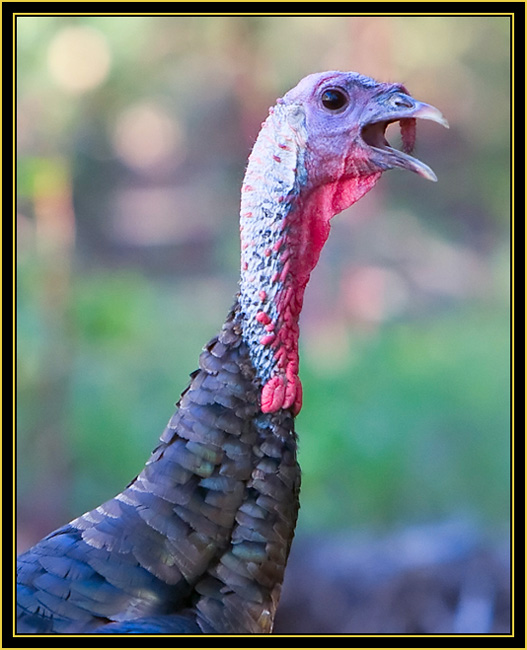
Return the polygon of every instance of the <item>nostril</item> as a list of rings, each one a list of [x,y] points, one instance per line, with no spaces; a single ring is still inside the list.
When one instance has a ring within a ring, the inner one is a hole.
[[[411,108],[413,107],[413,103],[408,98],[399,96],[397,96],[393,98],[392,102],[395,108]]]

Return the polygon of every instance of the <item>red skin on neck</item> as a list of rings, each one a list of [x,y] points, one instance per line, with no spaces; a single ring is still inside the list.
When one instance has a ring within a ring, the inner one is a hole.
[[[299,366],[298,355],[298,322],[303,302],[304,291],[311,273],[318,261],[322,249],[329,235],[331,218],[358,200],[373,187],[382,173],[378,172],[369,175],[339,180],[333,183],[320,186],[310,192],[308,196],[293,209],[288,217],[288,232],[286,237],[284,254],[287,258],[284,267],[282,280],[283,286],[276,299],[279,316],[279,322],[274,324],[274,338],[265,340],[274,350],[274,355],[277,362],[275,372],[262,388],[261,401],[262,412],[274,412],[282,408],[291,408],[295,415],[300,411],[302,404],[302,388],[298,373]]]

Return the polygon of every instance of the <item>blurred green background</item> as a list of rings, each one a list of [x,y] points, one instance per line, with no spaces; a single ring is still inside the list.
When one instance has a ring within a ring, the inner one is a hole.
[[[303,477],[299,532],[340,529],[387,531],[399,525],[457,518],[470,520],[491,536],[506,532],[509,518],[509,248],[510,226],[509,183],[509,19],[505,17],[257,17],[100,17],[24,17],[17,18],[18,221],[17,368],[18,411],[17,466],[19,551],[49,531],[119,492],[140,470],[170,415],[204,344],[220,329],[238,285],[238,200],[246,159],[269,106],[306,74],[326,69],[354,70],[381,80],[403,82],[415,97],[441,108],[451,124],[449,132],[430,122],[419,123],[417,154],[437,172],[437,185],[401,170],[385,174],[372,193],[333,221],[333,231],[308,288],[301,324],[301,374],[305,392],[304,407],[297,421]],[[396,127],[387,137],[397,143]]]

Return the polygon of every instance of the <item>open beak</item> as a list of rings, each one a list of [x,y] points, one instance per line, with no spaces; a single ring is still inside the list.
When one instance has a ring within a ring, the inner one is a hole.
[[[371,159],[381,167],[385,169],[400,167],[414,172],[429,180],[437,181],[437,177],[430,167],[410,154],[415,143],[416,125],[416,119],[426,119],[434,121],[449,129],[448,122],[437,108],[428,104],[417,101],[405,94],[397,93],[384,104],[376,114],[372,115],[362,128],[361,134],[363,141],[371,148]],[[393,122],[400,122],[403,151],[391,147],[385,137],[386,127]]]

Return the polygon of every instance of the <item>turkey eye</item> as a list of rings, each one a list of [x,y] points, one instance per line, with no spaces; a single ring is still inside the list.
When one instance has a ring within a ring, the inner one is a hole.
[[[335,89],[329,89],[324,91],[321,97],[322,105],[329,110],[334,111],[338,110],[345,106],[348,102],[348,97],[341,90]]]

